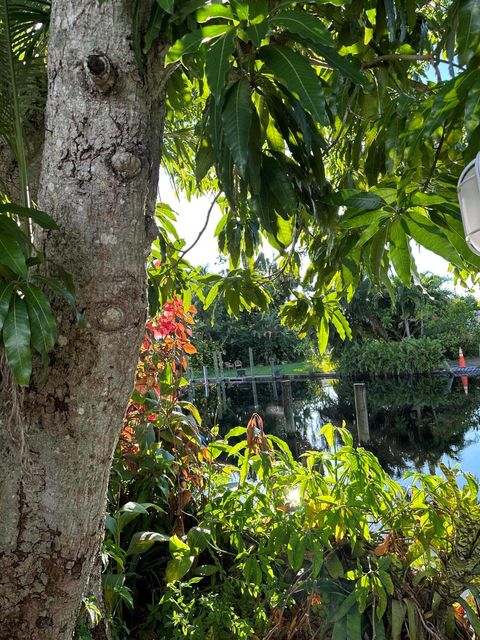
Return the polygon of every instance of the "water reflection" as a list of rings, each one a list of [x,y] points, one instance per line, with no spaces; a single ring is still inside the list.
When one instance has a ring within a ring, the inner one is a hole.
[[[461,380],[440,376],[399,380],[380,380],[367,383],[367,390],[370,427],[370,442],[364,445],[378,457],[382,465],[392,476],[397,477],[408,469],[436,472],[440,461],[451,465],[459,462],[461,469],[480,475],[480,379],[470,378],[469,396],[465,396]],[[340,425],[344,420],[356,438],[355,411],[352,381],[342,380],[326,384],[322,381],[291,382],[295,437],[287,439],[296,456],[309,449],[322,449],[325,444],[319,434],[320,427],[329,421]],[[226,404],[219,419],[216,393],[212,393],[206,399],[198,389],[195,399],[207,425],[212,426],[216,421],[224,430],[239,424],[245,425],[255,409],[251,385],[239,385],[226,388]],[[271,383],[257,383],[258,412],[265,418],[266,431],[286,437],[286,424],[281,384],[277,382],[276,395]]]

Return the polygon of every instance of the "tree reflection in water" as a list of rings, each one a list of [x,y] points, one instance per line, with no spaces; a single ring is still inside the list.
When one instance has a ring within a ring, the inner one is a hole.
[[[435,472],[440,461],[455,464],[466,448],[480,441],[480,379],[470,379],[470,395],[465,396],[460,380],[442,377],[417,377],[405,379],[385,379],[367,382],[367,388],[370,423],[370,442],[364,445],[377,456],[385,470],[396,477],[408,469]],[[296,438],[288,440],[296,457],[308,449],[321,449],[325,445],[318,433],[323,424],[330,422],[338,425],[345,421],[356,437],[353,381],[345,379],[326,384],[322,381],[292,382],[292,390],[296,432]],[[245,425],[254,410],[252,388],[246,384],[227,388],[227,403],[220,420],[217,413],[217,395],[213,388],[208,399],[203,396],[203,390],[198,388],[195,399],[208,428],[214,424],[216,415],[222,432],[234,426]],[[267,431],[284,436],[284,420],[280,384],[278,384],[278,400],[274,399],[272,383],[257,383],[258,411],[264,418]],[[480,476],[480,449],[479,445],[477,469],[472,469]]]

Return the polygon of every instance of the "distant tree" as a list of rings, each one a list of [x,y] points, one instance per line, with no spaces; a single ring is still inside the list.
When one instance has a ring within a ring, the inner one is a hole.
[[[457,356],[459,346],[467,353],[477,355],[480,342],[480,328],[478,304],[472,295],[459,296],[446,286],[447,279],[433,274],[421,274],[419,286],[406,287],[399,279],[394,279],[390,289],[375,287],[369,279],[364,279],[350,302],[345,305],[344,312],[351,326],[353,335],[356,339],[367,338],[376,338],[396,341],[408,337],[420,338],[425,337],[436,338],[442,343],[449,357]],[[342,350],[344,343],[334,338],[331,345],[337,350]]]
[[[271,299],[268,310],[264,311],[255,309],[250,312],[242,311],[237,318],[229,314],[223,304],[215,304],[204,309],[199,302],[194,331],[194,340],[199,353],[192,358],[192,363],[211,365],[213,361],[213,352],[221,352],[224,360],[232,363],[239,359],[245,367],[249,362],[249,347],[253,348],[255,364],[268,364],[273,357],[276,362],[286,361],[290,362],[302,359],[312,350],[312,340],[300,339],[296,333],[282,324],[280,312],[282,305],[288,301],[292,291],[298,284],[298,279],[279,270],[277,265],[262,253],[255,262],[255,268],[264,280],[264,285]]]

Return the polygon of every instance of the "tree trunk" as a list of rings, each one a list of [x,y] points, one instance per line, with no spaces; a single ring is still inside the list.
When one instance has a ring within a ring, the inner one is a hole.
[[[96,0],[54,0],[51,19],[48,70],[49,80],[45,138],[38,204],[55,218],[62,230],[46,234],[42,240],[47,257],[70,272],[76,281],[78,308],[84,313],[85,328],[79,327],[72,309],[56,302],[59,337],[47,370],[37,363],[34,378],[18,408],[15,431],[4,410],[0,422],[0,431],[4,448],[0,464],[0,609],[2,616],[0,639],[51,640],[70,639],[92,565],[102,537],[106,493],[112,456],[131,389],[146,312],[145,279],[145,256],[149,243],[147,221],[155,203],[163,119],[164,73],[161,46],[147,59],[145,78],[140,74],[132,49],[132,6],[130,0],[100,3]]]

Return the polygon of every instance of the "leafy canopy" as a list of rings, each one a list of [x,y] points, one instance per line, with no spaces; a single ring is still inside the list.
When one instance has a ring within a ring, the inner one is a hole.
[[[164,165],[178,187],[189,195],[214,193],[223,215],[216,231],[221,251],[229,256],[231,270],[225,278],[192,270],[185,257],[187,250],[176,229],[174,216],[163,206],[156,211],[160,230],[149,266],[151,311],[172,294],[184,295],[187,309],[192,289],[209,305],[216,296],[223,297],[231,314],[253,306],[265,308],[270,302],[261,277],[253,269],[254,258],[266,241],[277,251],[280,269],[298,276],[302,260],[306,267],[301,286],[283,308],[284,321],[304,334],[318,329],[320,348],[327,346],[330,323],[343,338],[350,329],[339,309],[339,300],[351,297],[362,275],[388,287],[392,269],[406,285],[417,277],[411,250],[412,240],[448,259],[457,278],[476,277],[480,261],[465,244],[454,186],[462,168],[479,151],[480,139],[480,14],[476,0],[455,0],[443,3],[420,0],[354,0],[346,3],[261,0],[215,2],[159,0],[150,5],[134,1],[133,44],[141,71],[155,52],[157,39],[169,43],[166,129]],[[43,0],[2,0],[0,18],[0,55],[9,59],[9,74],[2,74],[0,96],[22,97],[0,111],[0,136],[9,143],[23,170],[19,192],[27,194],[28,172],[25,138],[34,111],[42,110],[45,91],[21,91],[20,78],[32,67],[44,69],[49,4]],[[32,249],[29,242],[10,226],[20,220],[5,194],[2,199],[10,208],[0,212],[0,241],[10,247],[0,252],[2,308],[9,314],[33,279],[31,267],[45,259]],[[16,314],[19,325],[8,321],[8,335],[2,337],[9,361],[20,383],[29,381],[28,350],[42,341],[33,338],[35,321],[49,344],[55,339],[51,317]],[[55,279],[57,289],[65,290],[65,283]]]

